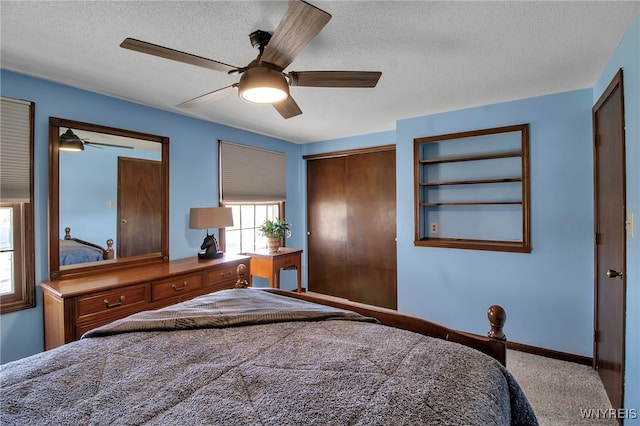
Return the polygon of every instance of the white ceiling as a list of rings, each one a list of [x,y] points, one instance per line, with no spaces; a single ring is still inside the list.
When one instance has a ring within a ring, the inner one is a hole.
[[[323,140],[395,129],[396,120],[509,100],[592,87],[639,10],[640,1],[616,2],[567,2],[349,1],[310,1],[334,17],[285,71],[329,70],[361,70],[382,71],[382,77],[375,89],[344,89],[293,87],[290,92],[304,113],[286,121],[269,105],[248,104],[234,95],[190,109],[175,108],[181,102],[236,82],[239,77],[120,48],[119,44],[128,36],[238,66],[246,65],[258,55],[247,35],[255,30],[273,31],[287,11],[287,1],[78,1],[1,1],[0,64],[2,68],[139,103],[300,143]]]

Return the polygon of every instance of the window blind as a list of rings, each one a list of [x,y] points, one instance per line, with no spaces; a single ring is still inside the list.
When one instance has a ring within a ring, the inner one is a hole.
[[[286,155],[282,153],[224,141],[220,141],[219,145],[220,175],[220,192],[222,202],[232,203],[251,202],[278,202],[286,200],[286,181],[285,177]]]
[[[30,202],[31,188],[31,134],[32,130],[31,119],[31,102],[1,97],[0,102],[0,202]]]

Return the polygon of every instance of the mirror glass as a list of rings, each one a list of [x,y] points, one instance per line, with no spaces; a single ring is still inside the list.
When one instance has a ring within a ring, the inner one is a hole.
[[[125,267],[168,259],[168,138],[164,137],[51,117],[50,122],[50,253],[50,275],[52,279],[99,272],[107,268]]]

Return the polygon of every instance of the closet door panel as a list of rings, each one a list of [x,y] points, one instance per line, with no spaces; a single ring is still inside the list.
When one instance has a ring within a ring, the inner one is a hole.
[[[347,295],[343,297],[353,301],[391,309],[397,309],[397,292],[396,271],[380,269],[373,270],[369,267],[357,265],[348,265],[348,270],[346,290]]]
[[[396,264],[396,207],[395,172],[395,151],[384,151],[350,156],[347,160],[347,175],[348,233],[346,255],[349,289],[349,299],[356,301],[394,309],[397,307]]]
[[[344,279],[346,272],[347,211],[346,196],[345,173],[345,158],[326,159],[307,161],[307,197],[308,219],[308,286],[311,291],[347,298],[347,289]]]

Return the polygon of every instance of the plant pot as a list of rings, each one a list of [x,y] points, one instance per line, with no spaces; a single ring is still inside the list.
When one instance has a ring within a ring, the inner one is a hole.
[[[280,238],[267,238],[267,249],[269,253],[273,253],[278,252],[280,246],[281,240]]]

